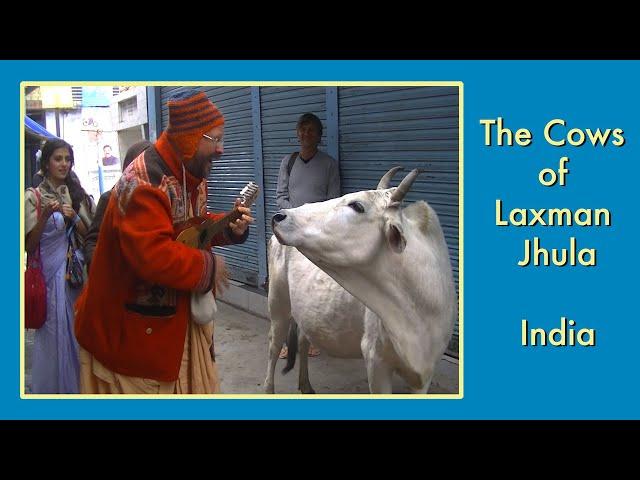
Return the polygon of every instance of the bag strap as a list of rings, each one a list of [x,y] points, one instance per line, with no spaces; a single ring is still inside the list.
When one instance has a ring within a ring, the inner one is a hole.
[[[41,195],[38,189],[36,188],[35,187],[34,192],[36,196],[36,202],[37,218],[39,221],[41,214]]]
[[[37,188],[33,188],[29,187],[31,188],[26,189],[31,191],[35,194],[36,198],[36,210],[37,218],[39,221],[41,214],[41,195],[38,189]]]
[[[77,239],[75,244],[74,242],[75,236],[73,239],[72,236],[73,235],[76,228],[76,224],[72,223],[69,227],[66,232],[67,240],[68,238],[68,254],[70,250],[73,253],[78,249],[77,244]]]
[[[39,220],[41,216],[41,195],[37,187],[28,189],[33,191],[36,197],[36,208],[37,220]],[[40,242],[38,242],[38,246],[37,250],[33,254],[33,260],[37,262],[38,268],[42,269],[42,265],[40,255]],[[27,261],[29,264],[29,257]]]
[[[75,228],[75,224],[71,224],[69,228],[67,229],[66,234],[68,238],[69,241],[71,241],[71,235],[73,232]]]
[[[289,159],[287,167],[287,175],[290,176],[291,171],[299,153],[298,151],[292,153]]]

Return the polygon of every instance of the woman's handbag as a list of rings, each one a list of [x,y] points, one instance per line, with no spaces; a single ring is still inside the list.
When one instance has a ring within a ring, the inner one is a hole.
[[[27,268],[25,272],[25,329],[40,329],[46,320],[46,311],[47,307],[46,296],[46,284],[42,270],[42,264],[40,254],[40,245],[38,244],[37,250],[32,254],[28,254],[27,264]],[[37,189],[34,189],[36,197],[36,207],[38,219],[40,216],[40,194]]]
[[[67,230],[67,235],[69,238],[69,245],[67,255],[66,278],[70,286],[77,289],[83,285],[84,281],[84,266],[82,258],[79,255],[79,251],[75,248],[71,239],[71,235],[74,229],[75,225],[73,225]]]

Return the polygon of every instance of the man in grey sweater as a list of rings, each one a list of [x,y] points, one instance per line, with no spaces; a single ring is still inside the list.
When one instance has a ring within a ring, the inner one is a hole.
[[[309,203],[323,201],[341,196],[340,178],[338,164],[336,160],[318,148],[322,135],[322,124],[319,118],[311,113],[306,113],[299,118],[296,129],[301,148],[289,169],[291,154],[286,155],[282,161],[279,172],[276,194],[276,201],[279,208],[294,208]]]
[[[294,208],[304,204],[323,201],[341,196],[340,176],[338,162],[328,154],[317,148],[321,140],[323,127],[319,118],[311,113],[305,113],[298,120],[296,128],[298,139],[300,143],[300,151],[285,156],[282,161],[279,172],[276,194],[276,202],[279,208]],[[309,350],[309,356],[316,356],[321,352],[312,345]],[[288,354],[287,347],[284,346],[280,354],[280,358],[286,358]]]

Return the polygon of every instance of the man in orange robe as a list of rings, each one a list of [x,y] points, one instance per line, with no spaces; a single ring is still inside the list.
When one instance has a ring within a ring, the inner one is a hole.
[[[204,93],[191,89],[183,89],[168,101],[169,125],[154,145],[143,152],[127,167],[114,189],[105,212],[92,262],[89,282],[76,303],[75,334],[81,347],[80,356],[81,370],[80,393],[170,394],[175,393],[215,393],[220,390],[217,370],[212,354],[213,322],[203,325],[192,322],[190,308],[191,292],[215,292],[227,284],[227,272],[222,258],[208,250],[199,250],[175,241],[175,225],[196,215],[218,218],[225,214],[211,215],[206,212],[206,183],[212,162],[223,153],[224,117]],[[236,205],[243,215],[213,239],[212,246],[245,242],[248,235],[248,226],[253,220],[249,209]]]

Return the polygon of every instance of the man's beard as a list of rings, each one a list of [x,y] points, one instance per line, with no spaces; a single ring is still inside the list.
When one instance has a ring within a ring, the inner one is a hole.
[[[194,157],[191,161],[197,164],[198,168],[198,172],[190,172],[194,175],[200,177],[198,178],[206,179],[208,178],[212,167],[212,162],[218,159],[219,155],[214,154],[206,157]]]

